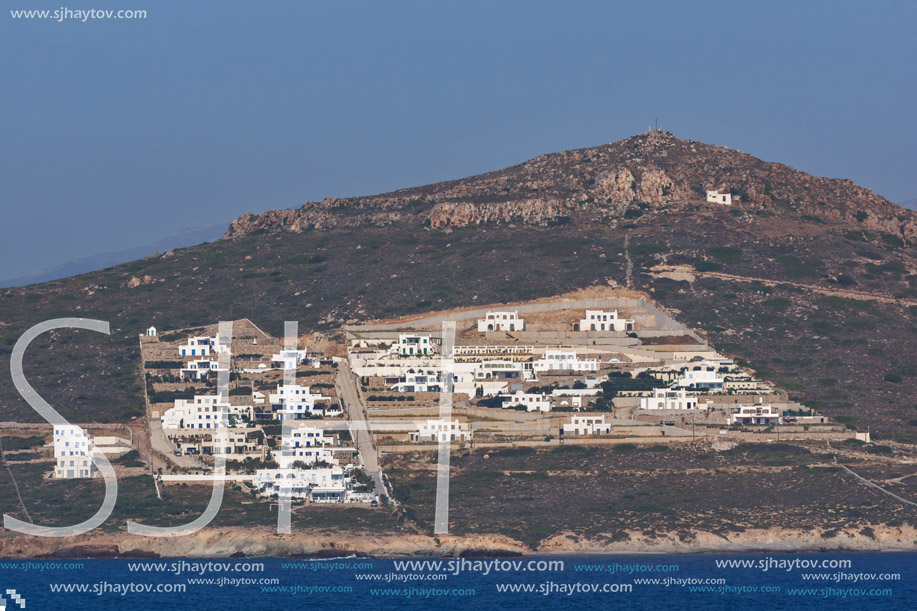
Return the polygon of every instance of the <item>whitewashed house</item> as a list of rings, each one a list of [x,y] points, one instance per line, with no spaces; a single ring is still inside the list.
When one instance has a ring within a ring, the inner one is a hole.
[[[611,424],[606,421],[605,415],[591,414],[593,415],[574,415],[569,423],[564,424],[562,430],[562,435],[609,435],[611,432]]]
[[[302,462],[310,465],[321,461],[334,465],[338,464],[332,448],[335,447],[335,436],[320,428],[311,427],[304,423],[300,423],[283,432],[281,447],[281,452],[275,456],[281,469],[292,468],[294,462]]]
[[[576,349],[571,349],[559,348],[557,349],[547,349],[541,359],[534,361],[533,367],[536,372],[563,370],[580,371],[588,371],[595,372],[598,368],[597,360],[579,358]]]
[[[187,340],[186,344],[179,347],[179,353],[182,357],[193,356],[208,356],[212,354],[218,354],[228,350],[229,348],[228,342],[223,341],[218,334],[214,337],[202,336],[192,337]]]
[[[156,337],[157,335],[157,330],[155,326],[152,326],[147,329],[146,334],[147,336],[152,337]]]
[[[331,410],[327,409],[332,402],[332,398],[316,394],[312,394],[309,386],[293,385],[282,385],[277,385],[277,392],[269,394],[269,401],[279,415],[281,420],[294,419],[303,419],[323,415]]]
[[[220,372],[229,370],[220,367],[219,360],[203,359],[198,359],[186,363],[182,368],[180,374],[183,379],[189,379],[200,380],[212,374],[216,375]]]
[[[732,196],[730,192],[721,192],[717,190],[706,190],[706,201],[709,203],[715,203],[723,205],[732,205]]]
[[[686,390],[682,389],[675,389],[655,388],[652,392],[652,396],[640,398],[639,409],[644,410],[690,410],[698,408],[697,396],[688,394]]]
[[[729,424],[752,425],[774,425],[782,423],[782,417],[779,410],[770,405],[740,405],[734,412],[730,414]]]
[[[551,396],[541,393],[526,393],[522,391],[516,391],[516,393],[509,396],[509,398],[503,401],[502,407],[505,409],[520,405],[524,406],[528,412],[540,411],[541,412],[550,412],[553,405]]]
[[[253,406],[232,405],[222,400],[221,396],[207,395],[196,395],[192,400],[181,399],[175,400],[174,407],[166,411],[161,417],[161,425],[164,430],[182,430],[191,429],[204,430],[239,425],[244,421],[251,421],[253,414]]]
[[[421,372],[413,373],[409,372],[397,378],[397,382],[391,386],[392,390],[405,393],[415,392],[419,393],[426,392],[440,392],[443,384],[440,374],[429,374]]]
[[[392,346],[392,351],[402,356],[428,356],[434,354],[435,350],[429,335],[409,334],[400,334],[397,345]]]
[[[470,425],[466,422],[460,422],[458,419],[450,421],[438,420],[428,420],[420,424],[417,431],[409,433],[409,440],[414,443],[427,442],[444,443],[457,441],[462,442],[471,440],[472,436]]]
[[[682,377],[676,380],[672,385],[673,388],[682,388],[702,390],[723,390],[725,383],[724,377],[718,373],[718,366],[704,362],[700,364],[690,366],[682,373]]]
[[[351,477],[342,467],[336,465],[331,467],[311,469],[263,469],[257,471],[252,485],[264,496],[276,494],[282,498],[307,499],[313,502],[344,502],[349,501]]]
[[[632,331],[634,328],[634,319],[619,319],[617,310],[609,312],[602,310],[585,310],[585,318],[580,320],[575,330],[584,331]]]
[[[285,370],[294,370],[299,366],[303,364],[307,357],[307,350],[283,350],[279,353],[271,356],[271,361],[272,367]]]
[[[577,408],[581,408],[594,402],[593,399],[597,396],[602,394],[602,388],[593,387],[577,389],[569,388],[558,388],[553,390],[551,395],[553,405],[558,408],[566,407]]]
[[[97,470],[92,461],[92,456],[94,445],[87,431],[75,425],[55,425],[53,431],[53,443],[56,462],[54,473],[54,478],[89,478],[94,476]]]
[[[524,330],[524,319],[518,317],[518,311],[493,311],[487,312],[484,319],[478,319],[477,324],[477,330],[482,333],[490,331],[500,330],[505,331],[520,331]]]

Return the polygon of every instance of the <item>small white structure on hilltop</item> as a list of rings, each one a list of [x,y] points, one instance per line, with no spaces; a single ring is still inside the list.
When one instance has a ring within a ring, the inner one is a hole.
[[[192,337],[187,340],[186,344],[179,347],[179,354],[184,357],[187,356],[208,356],[215,353],[218,354],[229,350],[229,346],[218,334],[214,337],[202,336]]]
[[[157,335],[157,330],[155,326],[152,326],[147,329],[146,334],[147,336],[152,337],[156,337]]]
[[[518,391],[514,394],[509,396],[509,399],[503,401],[502,407],[505,409],[520,405],[524,406],[528,412],[540,411],[541,412],[550,412],[553,405],[551,396],[541,393],[525,393],[522,391]]]
[[[228,371],[224,368],[221,368],[218,360],[204,359],[199,359],[193,361],[187,362],[181,370],[180,374],[183,379],[191,379],[200,380],[211,374],[217,374],[222,371]]]
[[[477,330],[481,333],[498,330],[505,331],[520,331],[524,330],[524,319],[518,317],[518,311],[488,311],[483,319],[478,319],[477,324]]]
[[[425,356],[432,355],[435,351],[429,335],[409,334],[400,334],[397,345],[392,347],[392,351],[402,356]]]
[[[94,476],[97,470],[92,461],[92,453],[94,449],[94,445],[86,430],[74,425],[55,425],[53,431],[54,455],[57,461],[54,472],[54,478],[89,478]]]
[[[562,435],[609,435],[611,432],[611,424],[606,422],[605,415],[574,415],[569,423],[564,424],[562,430]]]
[[[313,502],[345,502],[351,499],[349,485],[351,481],[350,475],[341,467],[336,465],[331,467],[312,469],[263,469],[257,471],[253,482],[254,487],[264,496],[270,496],[276,494],[282,498],[307,499]]]
[[[333,434],[329,434],[323,429],[311,427],[303,422],[284,431],[282,439],[281,452],[275,454],[281,469],[293,468],[293,463],[302,462],[308,465],[321,461],[334,465],[338,464],[332,449],[335,445],[335,438]]]
[[[472,440],[472,434],[470,426],[467,422],[461,422],[457,419],[451,421],[437,420],[428,420],[420,424],[417,431],[409,433],[409,440],[414,443],[426,442],[445,443],[456,441],[462,442]]]
[[[752,425],[773,425],[782,423],[782,418],[779,410],[770,405],[740,405],[737,410],[730,415],[729,424]]]
[[[730,192],[721,192],[717,190],[706,190],[706,198],[708,203],[717,203],[723,205],[732,205],[732,196]]]
[[[685,389],[675,389],[655,388],[651,397],[644,397],[640,399],[639,405],[639,409],[644,410],[690,410],[699,408],[696,395],[689,395]]]
[[[294,370],[306,360],[307,356],[307,350],[283,350],[279,353],[271,356],[271,362],[273,367],[286,370]]]
[[[578,357],[576,349],[568,349],[560,348],[558,349],[547,349],[545,353],[541,359],[534,361],[533,367],[536,372],[543,371],[567,370],[578,371],[597,371],[597,360],[593,359],[582,359]]]
[[[609,312],[602,310],[585,310],[585,318],[580,320],[577,329],[580,331],[632,331],[634,328],[634,319],[619,319],[617,310]]]
[[[277,391],[269,394],[269,401],[279,415],[281,421],[289,419],[302,419],[322,415],[326,412],[325,407],[331,403],[331,398],[317,394],[312,394],[309,386],[293,385],[282,385],[277,385]]]

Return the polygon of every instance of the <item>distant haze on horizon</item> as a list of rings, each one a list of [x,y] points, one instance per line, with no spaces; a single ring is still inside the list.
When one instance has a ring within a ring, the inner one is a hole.
[[[243,213],[291,207],[324,197],[366,195],[492,171],[546,153],[601,144],[643,132],[654,120],[677,136],[725,146],[818,175],[849,178],[893,201],[915,203],[917,180],[912,169],[917,117],[912,101],[917,97],[917,40],[912,31],[917,15],[915,3],[807,3],[647,2],[638,6],[597,2],[466,2],[448,7],[419,3],[328,3],[276,2],[262,7],[240,2],[187,2],[148,1],[146,20],[72,22],[14,19],[7,11],[0,15],[0,51],[13,61],[2,62],[0,171],[4,216],[0,237],[0,279],[21,276],[105,252],[126,251],[191,227],[206,227]],[[20,8],[60,8],[60,3],[37,0]],[[97,0],[93,8],[124,8],[111,0]]]

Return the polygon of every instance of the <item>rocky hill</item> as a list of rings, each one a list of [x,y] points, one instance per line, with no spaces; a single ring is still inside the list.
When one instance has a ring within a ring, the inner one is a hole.
[[[526,300],[598,285],[618,285],[645,292],[683,322],[702,331],[717,348],[788,390],[792,397],[858,429],[901,442],[917,443],[917,253],[915,230],[916,215],[847,180],[819,178],[742,153],[653,132],[600,147],[547,155],[489,174],[371,197],[325,200],[295,209],[243,216],[232,223],[224,239],[61,280],[0,291],[0,404],[5,420],[38,420],[37,414],[17,395],[9,375],[9,354],[25,329],[50,317],[81,316],[110,321],[112,335],[61,331],[44,335],[26,353],[26,373],[37,390],[72,421],[127,421],[141,416],[143,399],[136,337],[150,324],[167,331],[247,317],[273,335],[282,335],[283,320],[299,320],[300,328],[334,334],[341,324],[472,305]],[[742,199],[732,207],[705,202],[707,188],[730,190]]]
[[[706,202],[705,191],[715,189],[739,196],[742,210],[785,212],[821,217],[871,231],[880,231],[910,241],[917,237],[917,215],[848,180],[815,177],[781,164],[764,162],[748,154],[699,142],[680,140],[665,132],[654,131],[602,146],[539,156],[522,164],[481,175],[374,196],[344,199],[332,198],[307,203],[295,210],[268,211],[262,214],[246,214],[233,221],[225,237],[234,237],[260,230],[282,230],[296,232],[313,229],[387,225],[417,221],[436,230],[486,223],[512,223],[541,226],[570,222],[615,225],[633,208],[677,213],[687,205]]]

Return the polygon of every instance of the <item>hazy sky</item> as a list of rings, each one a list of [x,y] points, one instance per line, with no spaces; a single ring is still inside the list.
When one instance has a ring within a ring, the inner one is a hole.
[[[0,278],[18,275],[78,257],[152,241],[182,228],[226,221],[244,212],[293,207],[312,199],[373,193],[493,170],[551,151],[602,144],[645,131],[654,119],[677,136],[732,147],[820,175],[848,177],[897,202],[917,197],[914,157],[917,97],[917,2],[503,2],[195,2],[82,0],[80,5],[38,0],[4,0],[0,23],[0,193],[3,215],[0,225]],[[135,8],[149,11],[146,20],[65,21],[13,19],[7,9],[60,8]]]

